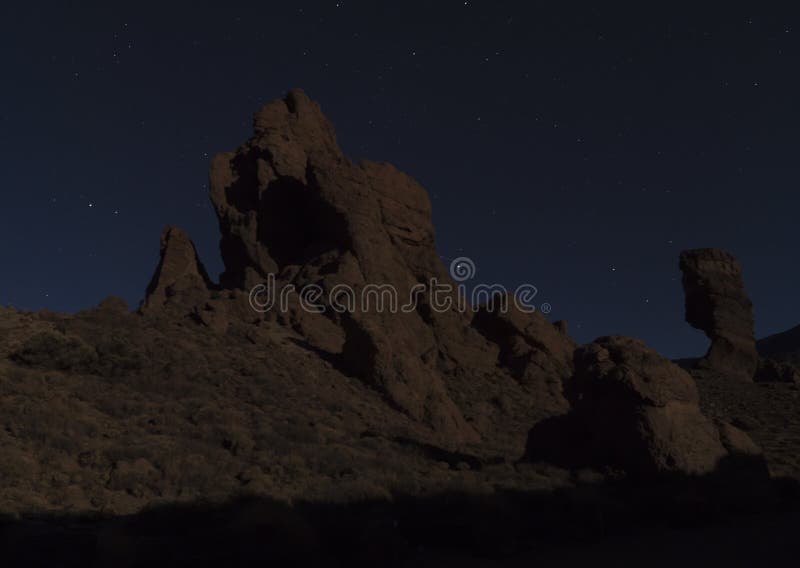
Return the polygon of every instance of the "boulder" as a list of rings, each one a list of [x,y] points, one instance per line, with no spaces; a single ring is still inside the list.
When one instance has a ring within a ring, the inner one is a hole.
[[[551,419],[535,426],[529,435],[526,458],[535,461],[552,461],[573,467],[604,466],[622,470],[634,478],[670,475],[704,475],[714,473],[723,461],[727,464],[741,455],[750,457],[759,450],[746,434],[729,425],[715,423],[701,412],[696,384],[688,373],[638,340],[620,336],[608,336],[578,349],[575,354],[575,376],[566,393],[573,407],[567,415]]]

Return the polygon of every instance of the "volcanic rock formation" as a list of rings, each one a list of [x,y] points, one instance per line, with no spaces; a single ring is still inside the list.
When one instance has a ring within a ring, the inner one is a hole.
[[[291,501],[348,502],[459,491],[489,494],[502,491],[544,492],[570,485],[571,473],[552,464],[619,468],[631,476],[711,473],[722,464],[747,458],[761,464],[758,449],[745,433],[700,412],[694,379],[636,340],[610,336],[581,348],[566,334],[566,324],[520,308],[509,295],[474,311],[460,296],[435,250],[429,198],[419,183],[386,163],[353,163],[339,150],[332,125],[302,91],[296,90],[256,112],[253,136],[236,150],[215,156],[210,171],[210,196],[218,217],[224,270],[217,284],[208,277],[187,234],[168,226],[161,237],[161,257],[143,303],[136,313],[114,298],[74,315],[0,308],[0,436],[0,511],[84,511],[128,514],[159,502],[226,499],[245,494]],[[712,337],[707,366],[751,376],[752,320],[735,261],[722,253],[697,251],[683,255],[689,319]],[[432,290],[452,286],[433,301]]]
[[[479,433],[470,425],[448,391],[448,376],[466,372],[489,348],[483,338],[470,327],[471,313],[436,309],[426,294],[414,295],[414,289],[429,290],[432,282],[452,284],[435,250],[428,193],[412,179],[388,164],[369,162],[352,164],[337,146],[333,129],[316,104],[297,89],[281,101],[270,102],[255,115],[255,136],[235,151],[215,156],[211,170],[211,195],[223,233],[221,245],[225,267],[221,285],[234,288],[250,288],[274,274],[276,288],[318,286],[326,309],[324,314],[309,313],[293,297],[288,312],[277,315],[343,372],[357,376],[383,392],[390,402],[414,418],[429,424],[451,441],[478,441]],[[357,305],[343,313],[331,308],[330,297],[342,289],[351,291]],[[388,285],[398,294],[393,300],[380,295]],[[559,339],[568,351],[573,344],[562,334]],[[376,311],[374,303],[381,299],[389,303]]]
[[[715,472],[723,461],[742,459],[754,463],[765,472],[758,447],[745,434],[729,424],[716,424],[701,413],[696,383],[688,373],[638,340],[620,336],[603,337],[575,352],[575,376],[567,392],[573,407],[569,414],[543,421],[533,428],[528,440],[527,459],[550,460],[572,466],[606,466],[619,469],[640,477],[669,474],[700,475]]]
[[[168,226],[162,231],[160,261],[146,291],[146,296],[139,310],[144,314],[162,312],[166,310],[188,310],[206,300],[212,285],[204,267],[199,259],[194,245],[186,233],[177,227]]]
[[[698,363],[698,367],[726,375],[733,379],[751,381],[755,375],[758,365],[758,357],[753,329],[752,304],[745,291],[739,263],[730,253],[717,249],[708,248],[683,251],[680,257],[680,268],[683,273],[683,285],[685,293],[686,320],[694,327],[705,332],[711,342],[708,351]]]
[[[566,334],[564,322],[549,323],[539,312],[524,312],[507,296],[497,296],[492,303],[482,306],[475,315],[472,323],[482,334],[499,348],[498,365],[506,370],[520,383],[528,385],[535,390],[537,401],[549,401],[548,407],[565,411],[570,407],[563,394],[563,386],[571,377],[574,371],[573,354],[578,345]]]

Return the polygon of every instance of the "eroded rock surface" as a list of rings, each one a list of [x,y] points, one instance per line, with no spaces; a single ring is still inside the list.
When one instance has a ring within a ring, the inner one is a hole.
[[[735,380],[752,380],[758,367],[758,355],[753,329],[752,304],[745,291],[740,265],[733,255],[722,250],[709,248],[683,251],[680,257],[680,268],[683,273],[683,284],[685,295],[686,320],[694,327],[705,332],[711,342],[708,351],[698,363],[699,367],[724,374]]]
[[[337,146],[334,130],[318,106],[301,91],[294,90],[283,100],[270,102],[254,115],[255,135],[235,151],[215,156],[211,170],[211,197],[220,220],[225,271],[221,280],[224,287],[249,289],[273,275],[275,288],[319,286],[324,314],[310,313],[294,295],[287,310],[272,315],[300,333],[306,342],[344,373],[358,377],[384,394],[391,404],[437,430],[448,442],[477,442],[481,436],[450,393],[449,378],[465,371],[475,375],[475,362],[492,346],[470,326],[471,310],[437,309],[426,294],[414,295],[415,286],[429,290],[433,282],[453,285],[435,250],[430,201],[424,189],[415,180],[388,164],[372,162],[351,163]],[[355,306],[342,314],[331,308],[331,295],[343,288],[352,292]],[[393,304],[384,294],[388,285],[395,293]],[[477,365],[478,373],[492,371],[484,362]],[[549,366],[549,354],[542,353],[539,364]],[[564,373],[551,377],[556,384]],[[458,299],[450,293],[453,307]]]
[[[208,298],[212,285],[205,269],[199,259],[194,245],[186,233],[177,227],[168,226],[162,231],[159,263],[148,287],[140,311],[145,314],[162,313],[166,310],[177,311],[186,311],[203,302]]]
[[[603,337],[577,350],[575,357],[576,372],[567,393],[574,406],[569,414],[542,422],[533,428],[528,441],[527,458],[550,460],[574,466],[609,466],[642,477],[673,474],[702,475],[713,473],[733,460],[748,461],[763,465],[758,447],[741,431],[728,424],[717,424],[700,411],[697,387],[688,373],[638,340],[620,336]]]
[[[162,233],[160,261],[139,311],[132,312],[116,298],[74,315],[0,308],[0,447],[0,512],[36,511],[130,513],[160,502],[225,500],[242,495],[259,495],[287,502],[356,502],[448,493],[546,492],[572,485],[572,474],[561,466],[613,466],[633,476],[709,473],[736,457],[760,459],[758,447],[741,430],[702,414],[693,378],[636,340],[611,336],[578,349],[562,322],[551,323],[539,313],[483,307],[474,312],[452,290],[434,302],[428,294],[434,284],[453,284],[435,249],[429,197],[418,183],[389,164],[370,162],[352,163],[338,147],[332,125],[304,92],[296,90],[256,112],[253,136],[236,150],[215,156],[210,171],[210,195],[219,220],[224,271],[217,284],[208,277],[187,234],[171,226]],[[724,257],[686,256],[693,318],[715,341],[707,359],[716,366],[727,352],[747,363],[748,308],[741,300],[738,270]],[[293,285],[285,305],[253,303],[252,290],[265,283],[277,294]],[[311,286],[319,293],[311,299],[297,292]]]
[[[522,384],[527,385],[535,391],[537,399],[555,412],[566,412],[570,406],[563,393],[565,383],[570,380],[574,372],[573,355],[577,345],[566,333],[564,322],[551,323],[538,312],[522,312],[509,297],[503,304],[498,296],[494,308],[485,305],[474,315],[473,324],[485,337],[498,346],[498,364]],[[500,305],[505,305],[508,309],[500,310]]]

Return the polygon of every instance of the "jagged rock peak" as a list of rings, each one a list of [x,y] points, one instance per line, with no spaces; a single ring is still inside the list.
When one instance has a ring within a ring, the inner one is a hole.
[[[290,90],[284,99],[270,101],[254,114],[253,123],[255,137],[262,142],[265,148],[276,144],[284,148],[286,142],[296,143],[307,153],[325,153],[336,159],[343,159],[343,154],[338,146],[333,125],[324,115],[319,104],[308,97],[302,89],[295,88]]]
[[[140,307],[140,312],[144,314],[160,313],[173,307],[186,310],[190,310],[207,298],[209,291],[213,286],[204,267],[198,257],[195,246],[184,231],[174,226],[166,226],[162,231],[159,263],[147,289],[145,298]]]
[[[320,286],[327,294],[334,286],[344,285],[357,292],[368,284],[393,286],[401,299],[408,298],[412,286],[433,278],[448,279],[434,246],[430,203],[426,191],[410,177],[388,164],[371,162],[351,163],[337,146],[333,127],[315,103],[299,90],[291,90],[284,99],[268,103],[254,115],[254,136],[234,151],[215,155],[210,172],[210,191],[221,229],[221,251],[225,269],[220,279],[224,288],[249,290],[274,274],[276,287],[289,283],[299,288],[306,285]],[[342,370],[371,383],[408,414],[465,441],[478,438],[450,397],[438,369],[438,354],[447,351],[447,334],[470,335],[468,319],[456,314],[440,314],[417,311],[405,313],[356,309],[349,313],[310,314],[294,303],[276,317],[303,335],[310,346],[326,354]],[[472,330],[470,340],[480,347],[485,342]]]
[[[427,192],[416,181],[389,164],[367,161],[355,164],[346,158],[336,143],[334,128],[315,103],[299,90],[291,90],[284,99],[268,103],[254,115],[254,135],[236,150],[215,156],[210,171],[210,191],[221,229],[221,251],[225,269],[219,281],[225,289],[248,290],[274,276],[274,287],[317,285],[326,299],[335,287],[345,286],[359,294],[367,285],[391,286],[403,304],[418,284],[453,283],[435,248],[430,202]],[[359,378],[381,392],[393,405],[442,434],[444,442],[476,442],[483,435],[475,429],[480,422],[486,435],[505,419],[482,404],[463,408],[452,398],[450,384],[469,374],[496,372],[487,351],[501,350],[501,366],[513,366],[516,375],[506,388],[524,392],[533,399],[528,410],[565,410],[560,381],[570,373],[572,342],[542,318],[521,322],[519,332],[487,324],[489,338],[471,325],[472,314],[465,311],[434,309],[423,294],[411,311],[356,308],[343,314],[329,309],[323,314],[310,314],[293,299],[287,309],[271,316],[302,335],[307,345],[346,374]],[[463,414],[481,406],[471,421]],[[485,357],[491,368],[478,371]]]
[[[685,250],[680,254],[680,268],[683,274],[683,284],[685,295],[686,320],[694,327],[705,332],[711,341],[709,349],[698,366],[742,380],[752,380],[758,366],[758,355],[754,338],[752,304],[745,291],[740,265],[733,255],[725,251],[712,248]]]
[[[362,270],[386,268],[380,257],[388,253],[413,266],[421,261],[425,272],[440,271],[433,244],[433,231],[430,219],[430,203],[426,192],[412,179],[389,164],[365,161],[357,166],[349,162],[337,145],[333,126],[322,113],[318,104],[310,100],[301,90],[294,89],[283,100],[271,101],[254,115],[254,137],[234,151],[218,154],[212,162],[210,173],[210,193],[222,231],[221,249],[225,270],[221,280],[225,287],[249,288],[266,275],[294,265],[302,265],[327,253],[339,255],[347,251],[359,258]],[[427,248],[424,256],[404,254],[403,247],[418,244]]]

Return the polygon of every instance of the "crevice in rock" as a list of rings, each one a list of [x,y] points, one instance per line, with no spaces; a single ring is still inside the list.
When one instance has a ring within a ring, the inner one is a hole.
[[[263,194],[261,201],[258,205],[258,240],[266,246],[270,255],[281,268],[291,264],[302,264],[309,259],[331,250],[348,250],[352,248],[345,217],[320,197],[316,189],[308,186],[295,178],[285,177],[271,182]]]

